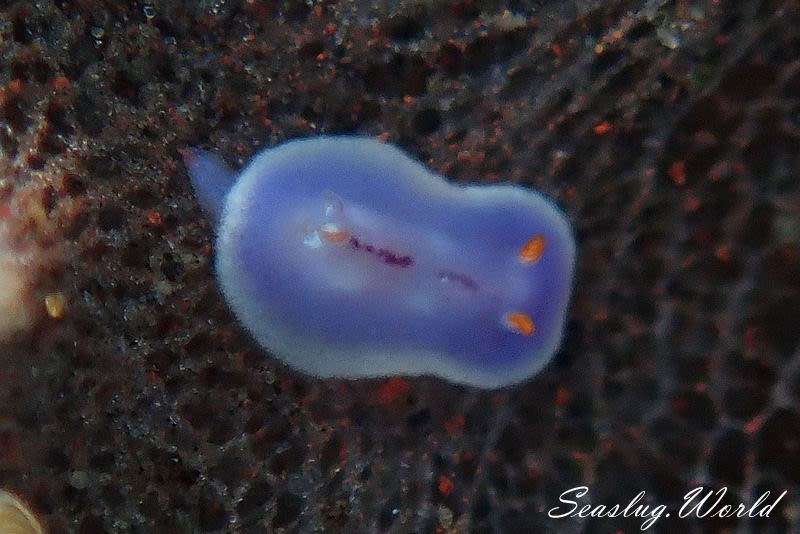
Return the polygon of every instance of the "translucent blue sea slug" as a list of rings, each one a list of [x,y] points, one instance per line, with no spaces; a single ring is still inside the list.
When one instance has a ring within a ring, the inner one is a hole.
[[[195,193],[216,226],[216,272],[223,293],[236,316],[266,350],[291,366],[314,376],[355,378],[391,375],[433,375],[459,383],[492,389],[529,378],[549,362],[561,344],[573,280],[576,251],[572,228],[562,212],[541,194],[517,185],[453,185],[395,147],[367,137],[341,136],[292,141],[261,152],[238,174],[209,152],[191,148],[183,152]]]

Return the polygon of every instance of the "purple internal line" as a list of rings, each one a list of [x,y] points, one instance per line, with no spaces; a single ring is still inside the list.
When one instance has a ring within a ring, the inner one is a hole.
[[[414,265],[414,258],[408,255],[400,255],[390,250],[382,248],[377,248],[370,244],[363,244],[358,238],[351,236],[349,240],[349,244],[353,249],[362,251],[376,256],[387,265],[403,268],[407,268]],[[479,286],[477,282],[467,275],[452,271],[441,271],[436,274],[441,279],[458,283],[465,289],[472,291],[479,291]]]
[[[442,271],[437,273],[440,279],[444,279],[450,281],[454,281],[462,285],[466,289],[473,291],[477,291],[479,288],[479,286],[475,280],[464,274],[451,271]]]
[[[364,245],[355,237],[351,237],[349,241],[350,246],[357,250],[362,250],[365,252],[376,255],[379,258],[386,264],[403,268],[411,267],[414,263],[414,259],[410,256],[406,255],[400,255],[387,249],[380,248],[376,249],[373,245],[368,244]]]

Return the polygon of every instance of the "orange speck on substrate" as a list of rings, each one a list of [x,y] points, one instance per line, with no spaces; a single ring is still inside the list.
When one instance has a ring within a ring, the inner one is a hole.
[[[584,452],[575,450],[576,451],[572,451],[571,455],[574,460],[581,462],[585,462],[589,459],[589,455]]]
[[[185,160],[190,161],[196,158],[197,157],[196,155],[191,149],[187,148],[180,148],[179,147],[178,152]]]
[[[453,481],[449,478],[444,475],[440,475],[438,479],[438,489],[441,494],[446,497],[453,491],[455,485]]]
[[[701,205],[701,201],[695,196],[689,195],[684,201],[684,207],[685,211],[692,213],[697,211]]]
[[[593,129],[594,133],[598,135],[603,135],[607,133],[612,130],[613,126],[609,121],[604,121],[597,125]]]
[[[457,415],[444,422],[445,431],[450,434],[454,433],[462,429],[465,423],[465,419],[463,415]]]
[[[159,212],[155,210],[148,210],[146,217],[149,223],[153,225],[158,226],[162,224],[162,218]]]
[[[757,432],[760,428],[762,424],[762,420],[761,416],[757,416],[753,419],[744,425],[744,429],[747,434],[753,434]]]
[[[64,316],[66,304],[64,296],[60,293],[45,295],[44,302],[47,313],[50,318],[58,320],[62,319]]]
[[[572,396],[571,392],[567,389],[562,387],[558,387],[556,395],[556,406],[562,407],[568,403],[571,400]]]
[[[70,89],[71,85],[69,79],[64,76],[58,76],[53,79],[52,84],[54,89],[61,91],[66,91]]]
[[[402,378],[398,377],[391,377],[383,384],[382,384],[377,393],[377,399],[380,404],[390,404],[409,391],[411,386],[409,382]]]
[[[536,235],[523,245],[523,246],[518,253],[518,257],[521,262],[527,264],[532,264],[537,262],[542,256],[546,243],[546,239],[541,235]]]
[[[522,312],[510,312],[505,314],[504,321],[506,326],[517,333],[527,336],[532,335],[535,331],[535,325],[532,318],[529,315]]]
[[[21,93],[23,89],[23,82],[21,79],[17,78],[12,80],[11,80],[8,85],[9,90],[15,93]]]
[[[684,185],[686,182],[686,166],[685,161],[680,160],[673,163],[670,167],[669,171],[669,175],[672,179],[677,185]]]
[[[186,121],[184,117],[174,108],[173,107],[169,107],[167,111],[173,120],[180,124],[184,124]]]
[[[729,247],[724,245],[719,245],[715,250],[715,257],[719,260],[723,262],[731,262],[731,252]]]
[[[758,327],[750,327],[745,330],[744,337],[744,343],[746,349],[753,349],[757,347],[758,343]]]

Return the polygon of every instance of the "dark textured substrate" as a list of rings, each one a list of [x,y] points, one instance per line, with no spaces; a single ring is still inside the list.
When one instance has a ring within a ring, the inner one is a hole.
[[[730,488],[733,503],[769,490],[790,492],[767,521],[662,518],[657,531],[718,531],[735,527],[773,533],[800,528],[800,357],[800,30],[800,7],[792,1],[426,2],[214,2],[8,1],[0,3],[0,194],[32,248],[60,251],[38,270],[33,298],[60,291],[68,303],[63,321],[41,317],[34,329],[3,347],[0,359],[0,485],[26,497],[55,532],[328,531],[448,532],[638,531],[640,520],[555,521],[545,515],[564,489],[590,485],[593,503],[624,502],[640,490],[675,509],[686,491],[698,485]],[[288,370],[264,354],[233,321],[212,280],[210,228],[193,198],[177,150],[190,144],[214,147],[238,165],[260,148],[291,138],[343,132],[377,135],[399,145],[457,182],[515,181],[539,189],[556,200],[574,221],[580,247],[576,289],[563,350],[543,373],[518,387],[496,392],[477,392],[428,378],[350,382],[313,380]]]

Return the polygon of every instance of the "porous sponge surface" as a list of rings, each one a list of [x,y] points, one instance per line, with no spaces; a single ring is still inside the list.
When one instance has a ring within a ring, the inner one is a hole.
[[[512,532],[636,530],[641,521],[604,519],[580,523],[549,519],[544,512],[569,487],[590,485],[594,503],[624,502],[643,489],[656,501],[676,507],[696,484],[730,487],[734,503],[769,489],[790,494],[758,530],[798,528],[799,341],[800,305],[798,75],[797,3],[777,1],[693,4],[621,1],[539,4],[523,2],[358,3],[252,2],[76,3],[1,1],[0,192],[19,245],[38,250],[62,247],[64,252],[37,268],[31,300],[59,291],[67,301],[63,320],[40,317],[32,328],[3,347],[0,377],[0,483],[36,508],[53,532],[130,532],[359,530]],[[188,146],[217,147],[230,162],[244,162],[260,148],[290,138],[353,132],[386,138],[456,182],[510,181],[534,187],[557,201],[575,224],[579,245],[575,292],[564,347],[553,363],[531,381],[509,390],[477,392],[428,378],[346,382],[313,380],[292,372],[264,354],[235,323],[213,282],[210,228],[192,195],[177,149]],[[657,523],[666,531],[750,526],[750,519],[679,519],[673,516]]]

